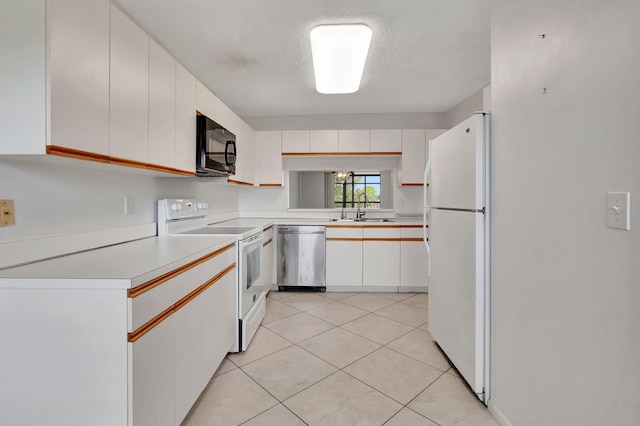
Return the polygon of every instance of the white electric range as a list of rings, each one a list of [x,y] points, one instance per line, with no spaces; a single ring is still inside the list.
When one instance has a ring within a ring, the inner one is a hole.
[[[177,236],[192,237],[216,235],[225,236],[233,236],[237,238],[237,280],[238,286],[236,299],[237,303],[238,328],[236,341],[229,352],[237,352],[244,351],[255,334],[265,315],[266,309],[266,295],[270,287],[267,277],[261,277],[261,252],[263,236],[262,228],[256,227],[240,227],[211,224],[207,224],[208,205],[206,201],[194,199],[163,199],[158,201],[158,236]]]

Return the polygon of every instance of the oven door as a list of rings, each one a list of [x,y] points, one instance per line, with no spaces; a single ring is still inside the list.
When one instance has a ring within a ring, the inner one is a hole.
[[[240,277],[239,288],[240,286],[240,300],[241,304],[240,308],[241,316],[243,320],[255,302],[259,299],[261,294],[264,290],[261,277],[261,266],[262,261],[261,257],[263,234],[261,231],[260,233],[240,241]]]

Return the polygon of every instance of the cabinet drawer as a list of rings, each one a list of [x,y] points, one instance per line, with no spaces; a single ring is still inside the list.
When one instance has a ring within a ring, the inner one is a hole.
[[[328,225],[326,228],[326,239],[337,238],[351,238],[362,239],[363,233],[362,227],[344,226],[337,226],[333,227]]]
[[[423,237],[423,229],[421,225],[417,227],[402,227],[401,230],[401,237],[402,239],[409,238],[418,238],[422,239]]]
[[[180,299],[206,282],[230,265],[236,262],[236,256],[235,243],[222,249],[209,259],[188,269],[186,264],[184,272],[180,272],[181,268],[168,273],[177,275],[171,277],[167,280],[143,293],[129,298],[130,320],[127,331],[132,332],[146,323],[160,313],[176,303]],[[157,281],[153,280],[138,287],[151,286]]]
[[[363,235],[365,239],[374,238],[380,238],[400,240],[401,232],[399,227],[373,226],[369,227],[365,227],[364,230]]]

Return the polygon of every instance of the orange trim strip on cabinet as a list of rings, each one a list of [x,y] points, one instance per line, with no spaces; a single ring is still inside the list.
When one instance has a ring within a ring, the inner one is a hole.
[[[326,238],[326,241],[343,241],[360,242],[364,240],[361,238]]]
[[[265,232],[273,228],[273,225],[271,225],[265,228],[263,228],[263,232]]]
[[[385,156],[399,156],[403,153],[399,152],[282,152],[281,156],[367,156],[371,155],[376,156],[380,155]]]
[[[425,240],[422,238],[401,238],[401,241],[406,242],[422,242]]]
[[[235,247],[235,242],[191,262],[181,267],[164,274],[152,280],[131,289],[127,289],[128,298],[134,298],[181,274],[207,261],[232,248]]]
[[[197,297],[237,266],[233,263],[215,276],[188,294],[143,325],[134,331],[128,334],[128,342],[135,342],[167,318],[177,311],[185,306],[191,301]]]
[[[382,241],[397,242],[401,241],[401,238],[393,238],[373,237],[366,237],[362,239],[364,240],[362,241]]]
[[[63,147],[53,145],[49,145],[46,149],[47,154],[63,157],[111,164],[128,167],[150,170],[187,176],[195,176],[195,172],[178,169],[165,166],[125,159],[116,157]]]
[[[253,186],[253,184],[251,183],[240,181],[229,179],[228,178],[228,183],[236,184],[240,185]]]
[[[263,247],[267,246],[268,244],[272,243],[273,239],[271,239],[267,240],[264,244],[263,242]]]
[[[262,183],[258,185],[262,187],[282,187],[282,184],[270,183]]]
[[[402,183],[401,186],[424,186],[424,184],[422,183]]]

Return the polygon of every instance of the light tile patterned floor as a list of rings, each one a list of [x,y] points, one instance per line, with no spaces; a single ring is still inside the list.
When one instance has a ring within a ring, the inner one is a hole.
[[[474,396],[436,346],[428,330],[427,317],[428,294],[393,293],[305,293],[271,292],[268,297],[266,317],[246,352],[228,355],[184,422],[184,426],[236,425],[255,426],[356,426],[494,426],[498,425],[488,411]]]

